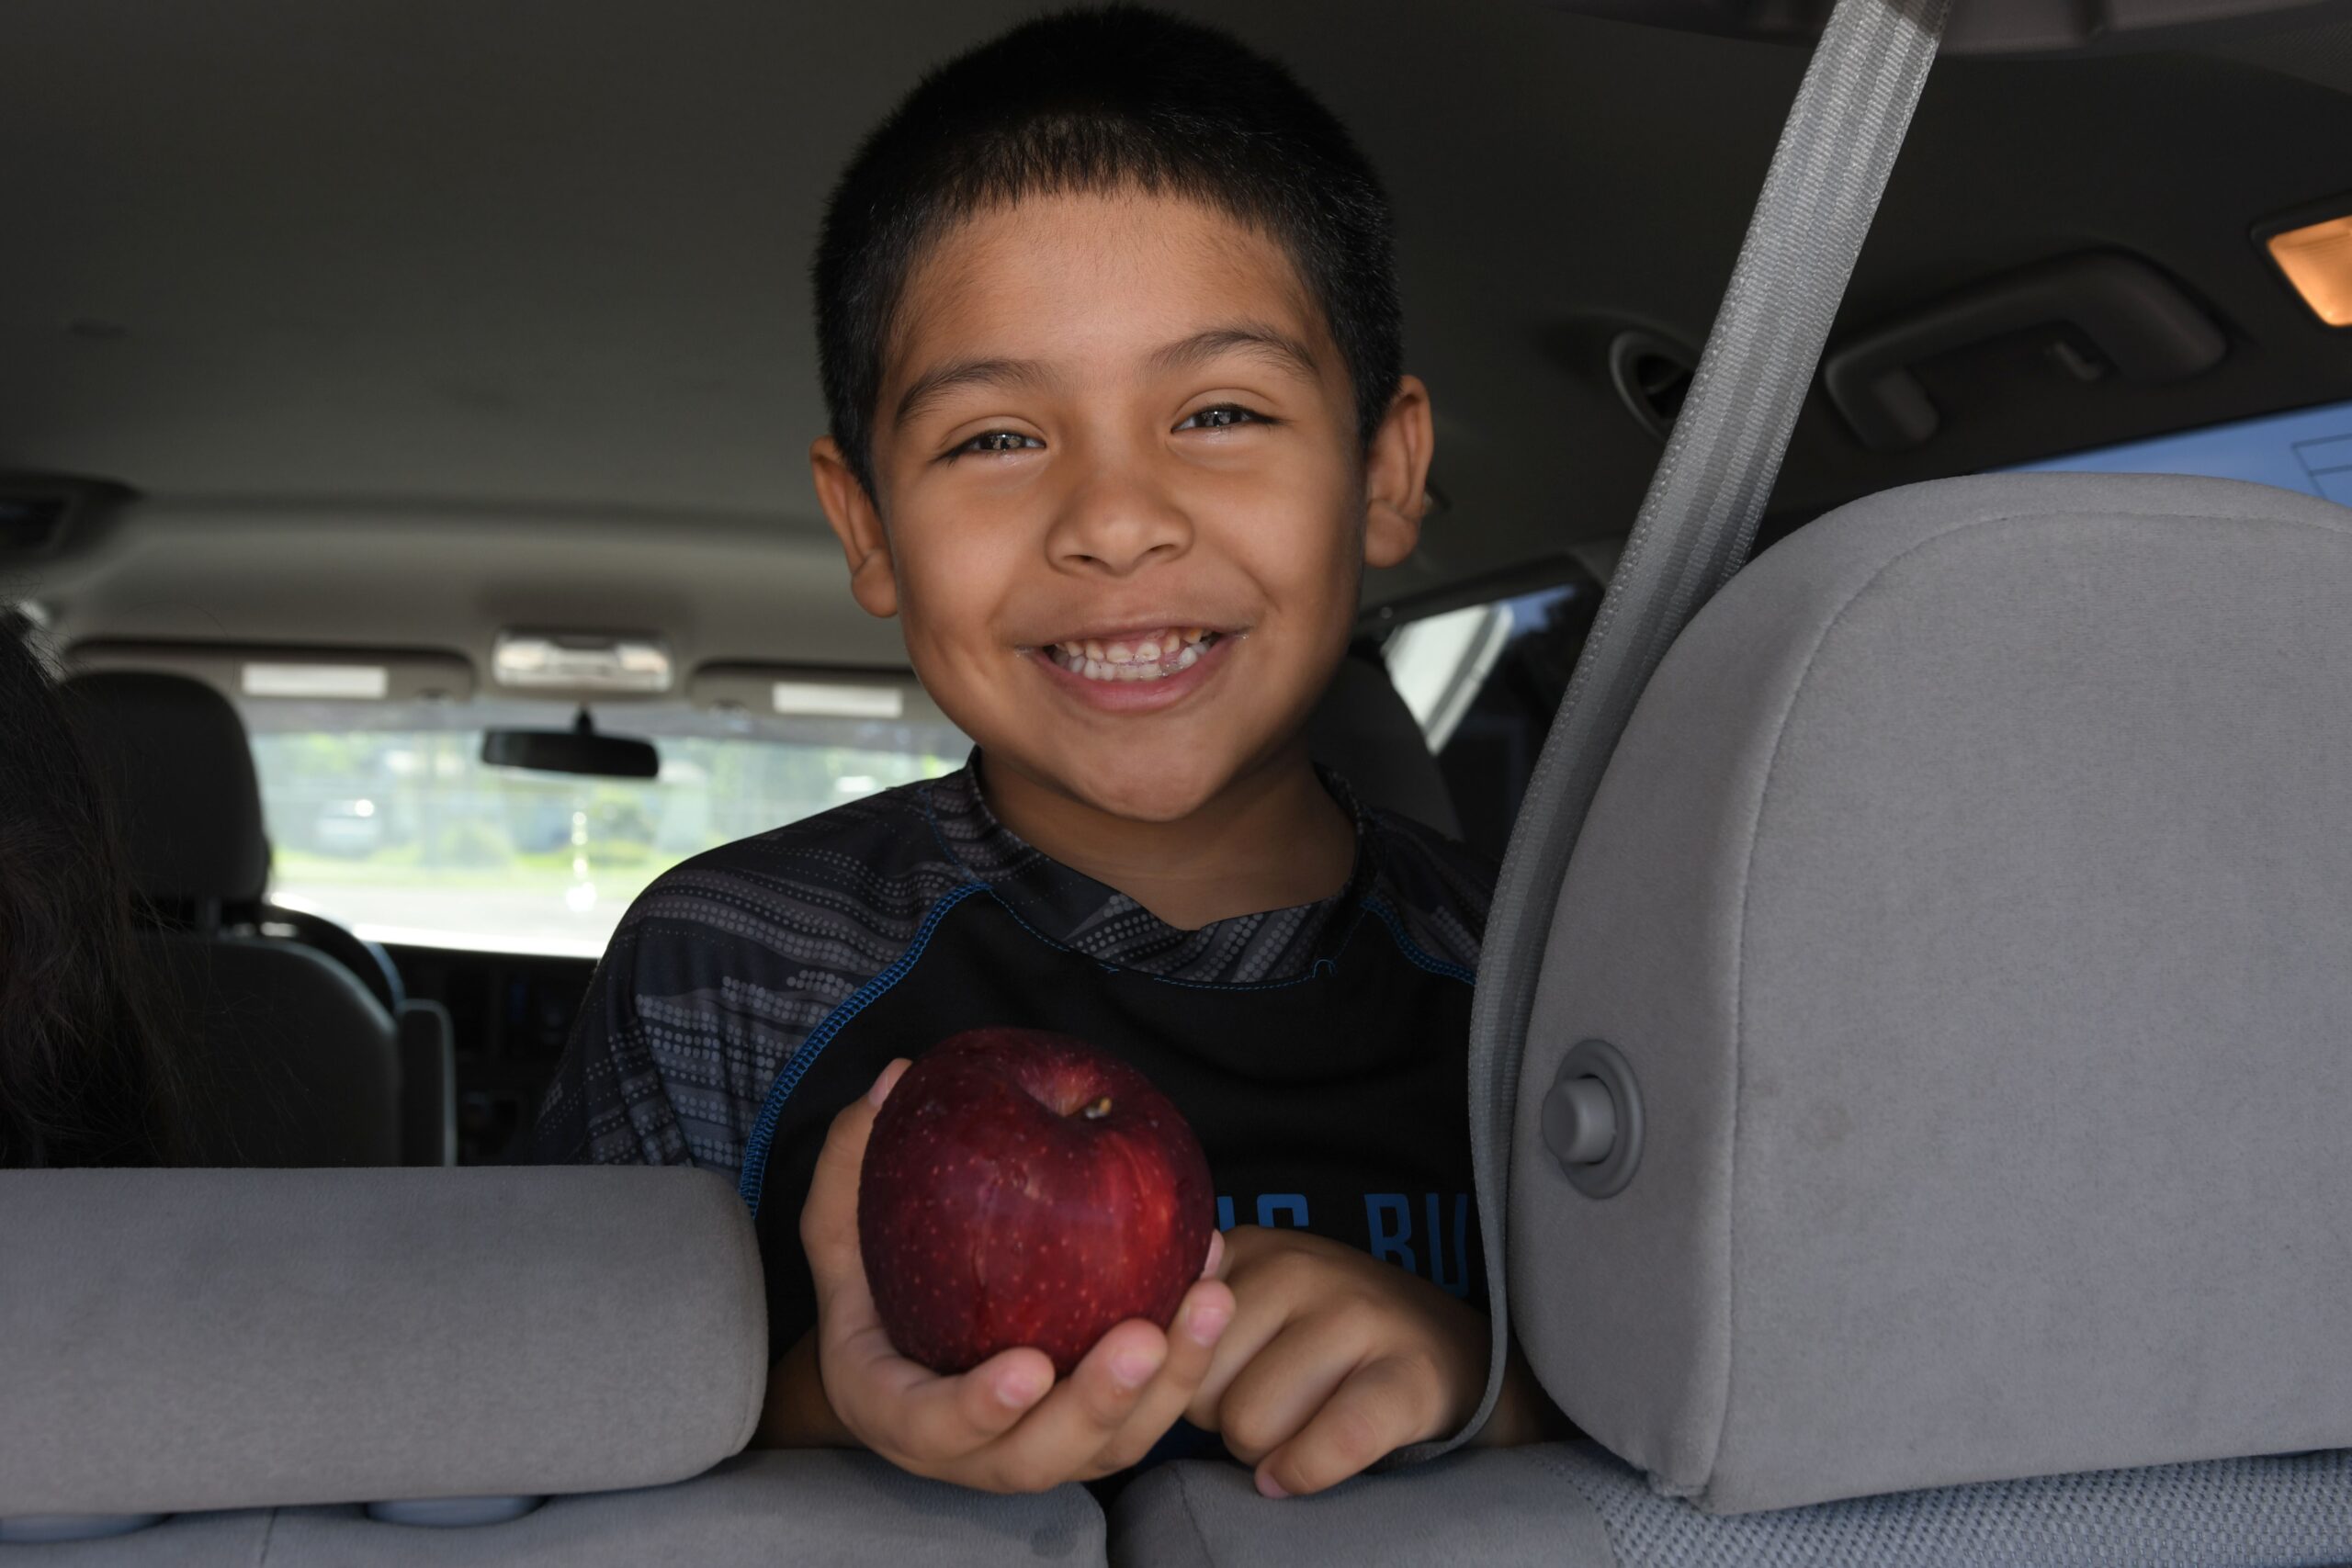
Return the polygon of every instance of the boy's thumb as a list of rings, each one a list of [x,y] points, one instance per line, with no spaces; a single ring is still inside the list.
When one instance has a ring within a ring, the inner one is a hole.
[[[887,1100],[899,1079],[911,1064],[908,1058],[896,1058],[887,1065],[868,1090],[865,1099],[870,1105],[878,1110]]]

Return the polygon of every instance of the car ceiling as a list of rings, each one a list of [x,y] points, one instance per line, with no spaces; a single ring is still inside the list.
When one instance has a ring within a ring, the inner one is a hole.
[[[820,424],[804,272],[825,188],[858,137],[923,67],[1035,8],[995,0],[807,4],[225,0],[83,0],[13,12],[1,73],[0,468],[115,479],[141,499],[53,559],[0,563],[4,584],[43,602],[66,635],[456,648],[480,660],[501,626],[655,631],[683,657],[888,665],[904,659],[894,630],[854,611],[807,485],[804,451]],[[1190,0],[1179,6],[1285,58],[1355,129],[1394,190],[1411,367],[1431,382],[1439,412],[1441,513],[1418,559],[1369,584],[1374,601],[1420,595],[1623,533],[1659,449],[1609,389],[1605,345],[1627,326],[1701,343],[1804,57],[1800,50],[1582,17],[1520,0]],[[2352,25],[2339,20],[2216,44],[2073,58],[1956,58],[1938,68],[1840,321],[1849,332],[2011,266],[2085,250],[2124,248],[2156,262],[2224,324],[2233,351],[2203,377],[2162,388],[2025,378],[1902,456],[1865,453],[1818,398],[1801,428],[1775,504],[1796,516],[1885,485],[2352,395],[2352,334],[2324,329],[2276,279],[2248,232],[2256,221],[2352,190]]]

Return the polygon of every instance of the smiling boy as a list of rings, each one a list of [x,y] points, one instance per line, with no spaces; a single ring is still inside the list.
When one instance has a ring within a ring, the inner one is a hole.
[[[701,856],[649,889],[615,936],[538,1122],[541,1158],[694,1162],[732,1172],[755,1212],[776,1357],[760,1437],[775,1445],[862,1444],[918,1472],[1004,1491],[1105,1476],[1137,1462],[1182,1420],[1217,1434],[1271,1496],[1320,1490],[1406,1445],[1454,1431],[1477,1405],[1489,1348],[1467,1141],[1465,1023],[1492,868],[1431,831],[1366,807],[1308,759],[1303,728],[1349,642],[1363,568],[1398,563],[1416,546],[1433,440],[1428,392],[1402,370],[1385,197],[1345,130],[1279,67],[1211,30],[1124,6],[1033,21],[936,72],[868,139],[834,190],[815,271],[830,433],[812,448],[814,482],[864,609],[898,619],[923,686],[978,745],[967,767]],[[858,1257],[854,1197],[865,1134],[906,1058],[960,1028],[1023,1024],[1078,1034],[1134,1061],[1186,1112],[1207,1150],[1225,1232],[1170,1327],[1123,1324],[1059,1384],[1034,1348],[940,1377],[896,1355],[876,1320]],[[1544,1404],[1516,1363],[1487,1441],[1533,1437]]]

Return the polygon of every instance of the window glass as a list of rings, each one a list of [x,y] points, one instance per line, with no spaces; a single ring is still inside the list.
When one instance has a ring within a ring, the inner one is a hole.
[[[2248,480],[2304,492],[2352,505],[2352,401],[2220,425],[2020,466],[2008,471],[2078,471],[2189,474]]]
[[[1499,859],[1554,713],[1559,705],[1601,595],[1601,584],[1580,570],[1569,581],[1408,623],[1388,634],[1380,649],[1393,679],[1435,753],[1461,821],[1464,842]]]
[[[963,764],[969,743],[948,725],[830,718],[729,717],[678,708],[615,706],[595,713],[599,728],[655,740],[662,770],[653,781],[591,778],[487,766],[479,760],[485,728],[570,728],[577,709],[549,703],[427,704],[248,700],[241,705],[252,739],[273,851],[272,898],[337,919],[368,939],[403,945],[591,957],[601,954],[628,903],[658,875],[692,855],[906,782],[939,775]]]

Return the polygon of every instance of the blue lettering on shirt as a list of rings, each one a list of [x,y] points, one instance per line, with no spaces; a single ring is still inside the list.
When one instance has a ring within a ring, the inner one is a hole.
[[[1365,1196],[1368,1234],[1374,1257],[1396,1262],[1408,1272],[1419,1273],[1415,1251],[1407,1244],[1411,1235],[1410,1209],[1407,1196],[1396,1193],[1372,1193]]]
[[[1303,1194],[1261,1194],[1257,1201],[1257,1223],[1263,1227],[1273,1227],[1278,1224],[1277,1215],[1287,1214],[1289,1226],[1306,1229],[1309,1224],[1307,1201]]]

